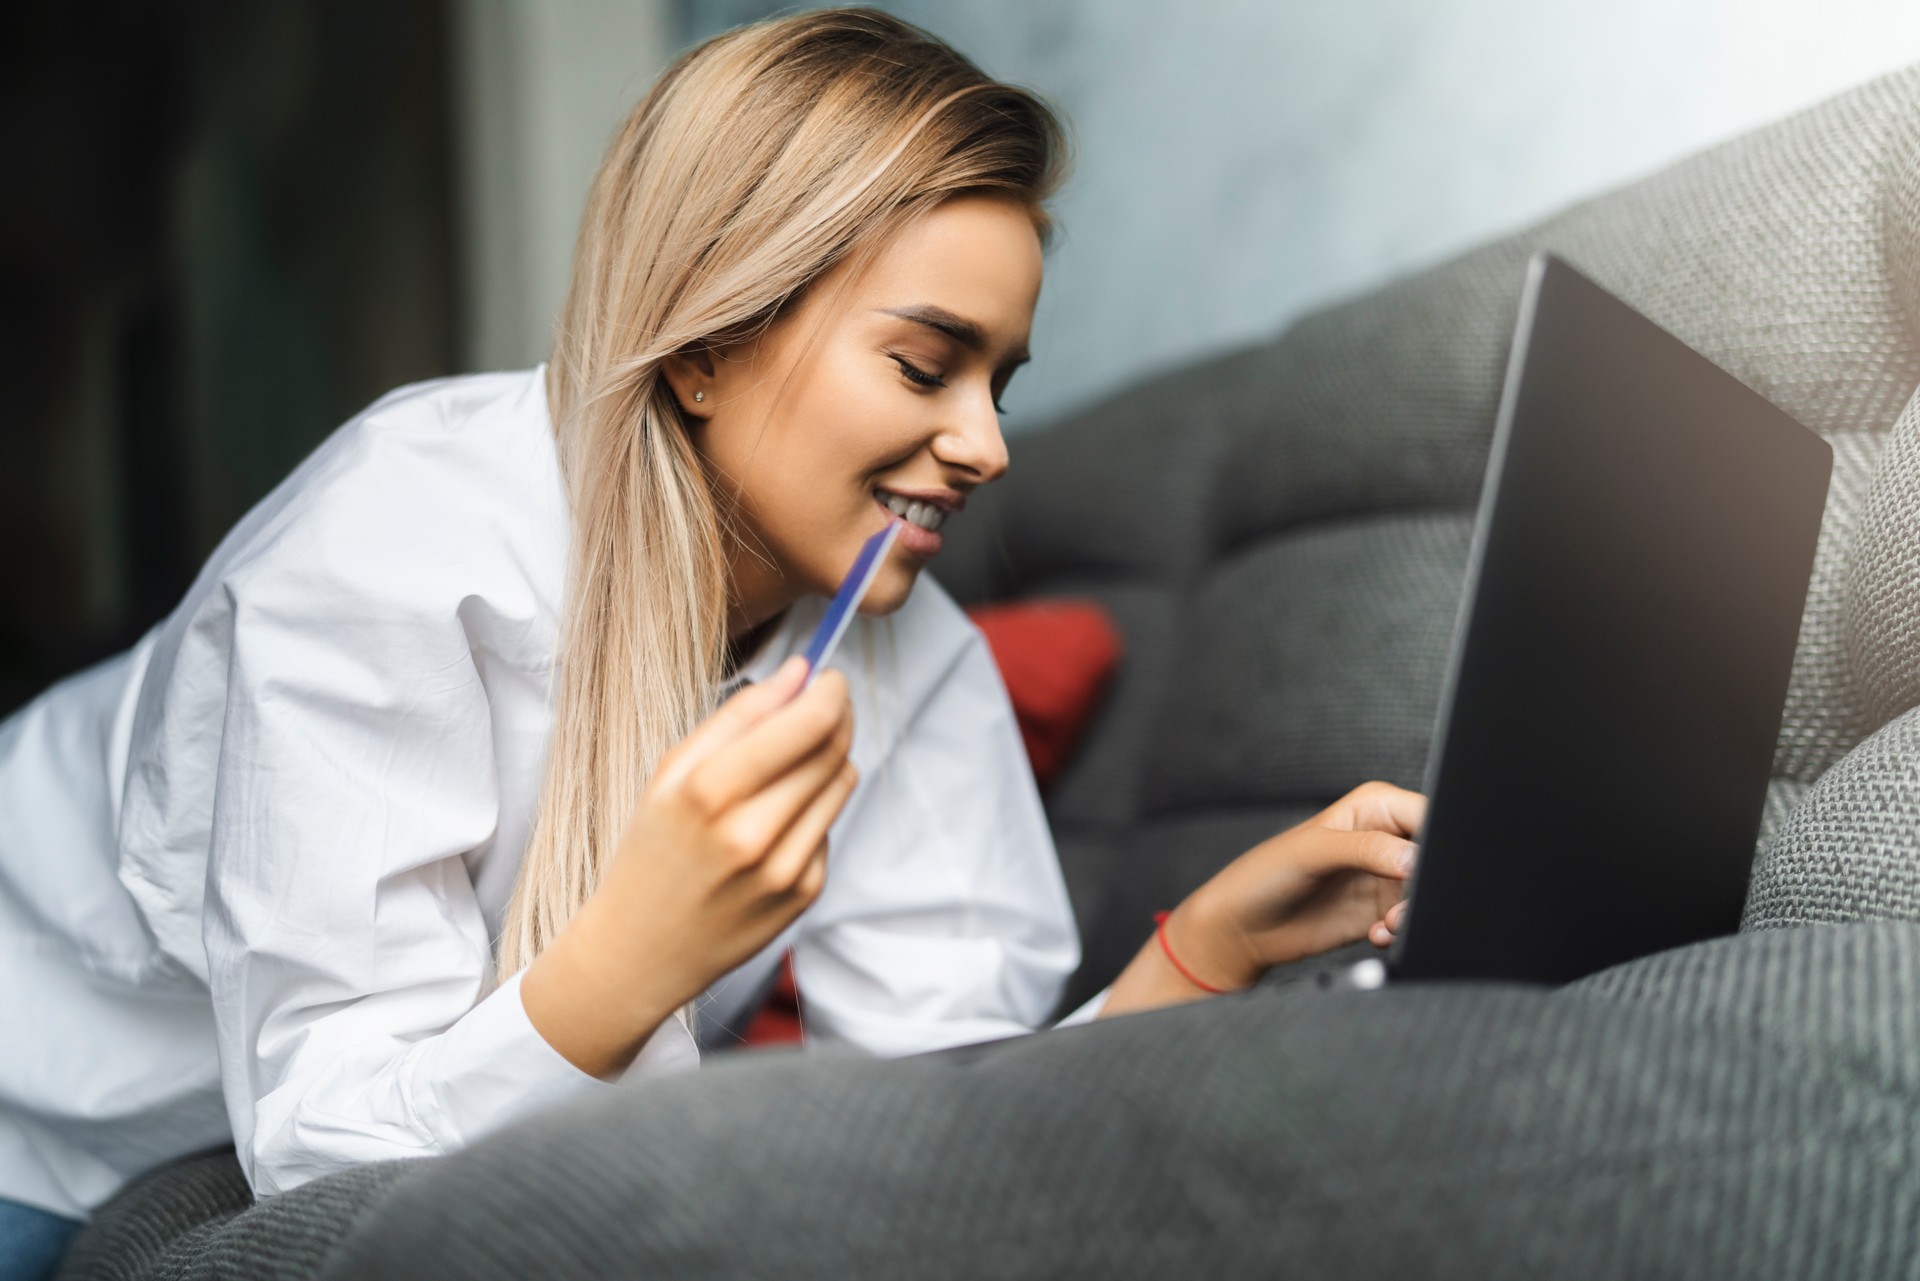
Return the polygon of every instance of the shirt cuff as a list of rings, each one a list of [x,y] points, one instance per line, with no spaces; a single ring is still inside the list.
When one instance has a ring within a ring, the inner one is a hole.
[[[1107,1001],[1111,991],[1110,987],[1102,990],[1073,1012],[1055,1023],[1056,1028],[1076,1026],[1091,1022],[1097,1018]]]
[[[568,1099],[612,1088],[612,1084],[579,1069],[553,1048],[530,1022],[520,994],[522,971],[508,979],[441,1035],[434,1038],[415,1067],[414,1080],[425,1088],[410,1093],[431,1114],[420,1118],[447,1149],[465,1146],[513,1121]],[[649,1041],[632,1069],[671,1066],[685,1056],[697,1065],[698,1054],[679,1019],[671,1017]],[[674,1053],[673,1033],[686,1042],[685,1054]]]

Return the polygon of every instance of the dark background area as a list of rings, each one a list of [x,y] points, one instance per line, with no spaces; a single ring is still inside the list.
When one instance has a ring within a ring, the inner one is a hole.
[[[0,209],[0,378],[9,393],[0,422],[0,716],[58,677],[128,645],[172,607],[224,532],[332,429],[375,396],[402,383],[453,372],[458,350],[447,14],[439,0],[278,0],[274,3],[14,0],[0,17],[0,165],[10,177]]]

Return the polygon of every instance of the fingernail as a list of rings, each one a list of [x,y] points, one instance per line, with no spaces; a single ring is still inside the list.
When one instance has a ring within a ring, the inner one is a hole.
[[[1399,862],[1400,868],[1403,873],[1411,873],[1415,864],[1418,848],[1410,844],[1401,854]]]
[[[781,673],[784,677],[796,674],[804,676],[808,669],[808,663],[804,655],[795,654],[789,657],[782,665]]]

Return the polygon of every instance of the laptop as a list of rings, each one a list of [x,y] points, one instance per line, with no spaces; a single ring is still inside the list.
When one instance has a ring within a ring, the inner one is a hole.
[[[1531,262],[1504,388],[1425,785],[1430,802],[1402,929],[1373,980],[1479,979],[1561,984],[1628,960],[1734,931],[1741,916],[1831,469],[1831,447],[1769,402],[1556,257],[1539,255]]]

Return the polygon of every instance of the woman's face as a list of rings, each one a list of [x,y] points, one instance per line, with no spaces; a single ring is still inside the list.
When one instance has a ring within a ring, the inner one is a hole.
[[[800,595],[835,591],[865,539],[895,520],[904,525],[862,611],[886,614],[904,603],[918,574],[941,549],[943,523],[957,515],[972,490],[1003,475],[1008,461],[997,406],[1016,368],[1023,363],[1042,274],[1041,246],[1029,210],[1007,199],[963,197],[945,202],[907,227],[858,270],[847,264],[830,271],[758,339],[723,351],[674,357],[665,374],[693,424],[694,439],[723,495],[738,498],[740,541],[731,551],[733,632],[737,636],[778,613]]]

